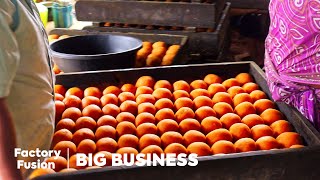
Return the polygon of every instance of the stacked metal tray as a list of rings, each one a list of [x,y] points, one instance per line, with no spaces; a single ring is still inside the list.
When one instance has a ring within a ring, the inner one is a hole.
[[[154,180],[175,179],[193,180],[216,179],[315,179],[319,178],[320,172],[317,165],[320,160],[320,135],[306,118],[305,118],[295,109],[283,103],[276,103],[279,110],[285,115],[287,120],[293,125],[295,131],[301,135],[305,143],[306,147],[297,149],[285,149],[228,154],[221,156],[209,156],[199,157],[199,164],[194,167],[162,167],[158,166],[154,167],[123,167],[108,167],[99,169],[83,170],[67,173],[58,173],[44,176],[37,178],[40,180],[46,180],[53,179],[58,180],[67,179],[113,179],[117,180],[124,179]],[[187,65],[160,67],[145,68],[101,71],[91,72],[69,73],[56,76],[57,84],[63,85],[67,88],[75,86],[82,88],[91,86],[104,87],[108,85],[118,85],[122,83],[134,83],[136,79],[141,76],[148,75],[152,76],[156,79],[166,79],[171,81],[180,80],[190,81],[199,78],[204,77],[206,74],[213,73],[225,78],[233,77],[239,73],[244,72],[248,72],[253,76],[255,81],[268,96],[272,99],[266,82],[266,78],[263,72],[255,63],[249,62],[218,63],[195,65]]]

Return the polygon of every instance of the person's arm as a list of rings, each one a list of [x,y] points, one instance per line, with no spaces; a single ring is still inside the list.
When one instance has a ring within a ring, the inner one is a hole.
[[[18,180],[23,178],[22,177],[20,172],[21,171],[17,169],[17,162],[15,157],[14,156],[14,149],[16,146],[15,132],[12,119],[4,98],[0,98],[0,167],[1,171],[0,175],[0,179],[14,179]]]
[[[10,26],[14,22],[12,17],[15,11],[15,6],[9,1],[5,1],[0,3],[0,179],[22,179],[21,172],[16,168],[17,161],[14,155],[14,149],[17,145],[16,140],[15,130],[13,124],[12,114],[10,114],[6,98],[9,97],[11,89],[17,69],[19,66],[19,62],[20,56],[18,43],[16,39],[16,36]]]

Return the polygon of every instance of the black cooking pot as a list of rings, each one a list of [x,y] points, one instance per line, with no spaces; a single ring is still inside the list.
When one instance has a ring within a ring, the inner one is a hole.
[[[55,42],[50,45],[54,61],[63,72],[68,72],[91,71],[100,70],[117,69],[130,68],[134,66],[135,57],[137,52],[142,46],[142,41],[133,37],[116,35],[106,34],[104,35],[93,35],[75,36],[64,39],[59,40]]]

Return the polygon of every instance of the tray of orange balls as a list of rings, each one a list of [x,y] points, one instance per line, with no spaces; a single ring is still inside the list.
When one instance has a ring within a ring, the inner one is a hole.
[[[38,179],[84,179],[88,178],[105,179],[177,179],[201,179],[209,177],[216,179],[223,178],[228,179],[265,178],[310,177],[310,172],[319,173],[312,164],[320,160],[319,154],[320,135],[309,122],[296,110],[282,103],[274,102],[271,98],[263,71],[253,62],[218,63],[195,65],[185,65],[161,67],[76,73],[68,73],[57,75],[57,81],[55,87],[56,120],[55,131],[52,142],[52,149],[61,151],[61,156],[57,159],[50,158],[46,161],[56,162],[56,169],[37,169],[34,173],[50,175],[42,176]],[[112,158],[111,153],[121,154],[122,158],[126,154],[176,154],[197,154],[199,162],[196,166],[173,167],[165,166],[123,166],[117,167],[111,166]],[[102,167],[96,165],[80,167],[76,165],[77,153],[92,154],[103,153],[107,160],[106,166]]]

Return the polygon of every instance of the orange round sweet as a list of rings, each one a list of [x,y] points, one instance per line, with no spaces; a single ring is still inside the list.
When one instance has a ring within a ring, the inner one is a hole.
[[[136,87],[132,84],[123,84],[121,87],[121,91],[124,92],[129,92],[133,94],[135,94],[136,90]]]
[[[110,86],[106,87],[103,91],[103,95],[110,94],[115,94],[113,95],[117,96],[122,92],[121,89],[116,86]]]
[[[219,92],[227,92],[226,88],[221,84],[215,83],[213,84],[212,84],[208,87],[208,91],[211,98],[214,97],[215,94]]]
[[[189,118],[195,118],[195,114],[191,108],[185,107],[180,108],[177,112],[176,110],[175,116],[175,120],[179,123],[183,120]],[[165,119],[169,119],[171,118],[167,118]]]
[[[135,123],[135,117],[132,113],[128,112],[123,112],[119,113],[116,117],[117,122],[119,123],[125,121],[132,122],[130,123]]]
[[[172,101],[170,99],[166,98],[162,98],[162,99],[157,100],[155,104],[154,104],[156,109],[159,110],[165,108],[173,109],[174,105]]]
[[[141,86],[137,88],[135,96],[137,97],[142,94],[152,94],[153,93],[153,89],[149,87],[145,86]]]
[[[166,43],[162,41],[156,41],[158,42],[154,42],[152,45],[152,48],[156,49],[157,48],[162,47],[166,47]]]
[[[81,100],[84,96],[84,94],[82,90],[78,87],[73,87],[71,88],[70,88],[66,91],[65,96],[66,97],[70,95],[74,95],[80,98]]]
[[[66,89],[63,85],[55,84],[54,87],[54,92],[59,94],[63,96],[66,94]]]
[[[204,142],[205,144],[206,140],[206,136],[204,134],[197,130],[190,130],[186,132],[183,136],[184,141],[184,145],[187,147],[191,144],[195,142]]]
[[[200,122],[204,119],[208,117],[212,116],[216,117],[217,115],[215,111],[213,110],[214,109],[208,106],[204,106],[202,107],[201,107],[195,111],[195,118]]]
[[[276,137],[281,134],[285,132],[291,132],[293,131],[293,127],[292,126],[288,121],[284,120],[279,120],[277,121],[276,121],[270,125],[270,126],[274,133],[275,137]]]
[[[137,149],[139,145],[139,141],[138,137],[134,136],[136,135],[129,134],[125,134],[121,136],[120,136],[118,140],[118,146],[119,148],[126,147],[131,147]]]
[[[233,101],[231,95],[225,92],[218,92],[213,96],[212,100],[214,104],[218,103],[219,102],[225,102],[231,105],[233,104]]]
[[[222,84],[226,89],[230,89],[228,88],[235,86],[240,86],[240,83],[234,78],[230,78],[222,82]]]
[[[236,151],[236,150],[232,142],[224,140],[220,140],[218,141],[212,145],[211,150],[212,150],[212,154],[226,154],[235,153]]]
[[[108,104],[111,104],[118,105],[118,97],[116,95],[112,94],[106,94],[102,96],[100,100],[102,106],[104,106]]]
[[[245,91],[239,86],[232,86],[234,87],[230,87],[227,91],[231,96],[232,98],[236,97],[234,96],[241,93],[245,93]]]
[[[107,137],[99,139],[96,143],[96,147],[98,152],[101,151],[107,151],[112,153],[116,152],[117,148],[118,150],[118,145],[116,141],[114,139]]]
[[[96,98],[101,98],[102,94],[102,92],[98,89],[100,88],[94,87],[89,87],[85,89],[84,92],[84,97],[91,96],[98,97]]]
[[[266,99],[260,99],[254,102],[254,106],[256,110],[257,114],[260,114],[267,109],[275,109],[276,107],[274,103],[275,102],[270,101],[272,100]]]
[[[116,129],[114,127],[107,125],[102,125],[104,126],[100,126],[99,129],[98,127],[95,133],[95,138],[98,140],[102,138],[109,137],[113,139],[116,139]]]
[[[95,142],[90,139],[85,139],[81,141],[78,145],[77,149],[77,153],[85,153],[83,154],[94,153],[96,150],[96,146]]]
[[[290,146],[290,148],[302,148],[306,146],[303,145],[294,145]]]
[[[191,91],[190,95],[191,99],[194,99],[199,96],[205,96],[210,97],[208,90],[204,89],[195,89]]]
[[[242,118],[249,114],[255,114],[256,112],[256,111],[253,105],[251,104],[253,103],[247,102],[243,102],[239,104],[234,108],[234,112],[240,116]]]
[[[265,124],[270,125],[276,121],[279,120],[283,120],[285,118],[283,114],[279,111],[275,109],[267,109],[261,113],[260,116],[263,120]]]
[[[75,125],[75,130],[78,130],[82,128],[88,128],[92,130],[93,132],[96,129],[97,125],[96,121],[93,118],[84,116],[85,117],[81,117],[76,120]]]
[[[233,113],[233,109],[231,105],[225,102],[220,102],[216,103],[213,107],[213,109],[216,113],[218,118],[219,117],[222,117],[224,114],[229,113]]]
[[[254,140],[250,138],[242,138],[238,140],[234,143],[234,145],[237,153],[238,152],[243,152],[256,151],[257,149],[256,144]]]
[[[178,98],[174,103],[174,106],[176,110],[178,110],[183,107],[186,107],[193,108],[194,103],[190,98],[184,97],[180,97],[182,98]]]
[[[151,145],[156,145],[160,147],[161,147],[161,141],[160,137],[156,136],[158,135],[152,134],[146,134],[142,136],[139,141],[139,149],[142,150],[147,147]]]
[[[138,104],[134,101],[128,100],[124,102],[120,105],[120,111],[123,112],[128,112],[134,115],[136,115],[138,111]]]
[[[169,90],[165,88],[157,88],[157,90],[156,88],[152,94],[157,100],[162,99],[160,98],[165,98],[172,99],[172,95],[173,96],[170,90]]]
[[[118,123],[116,119],[112,116],[108,115],[104,115],[100,117],[97,122],[97,127],[103,126],[104,125],[108,125],[114,127],[115,129]]]
[[[293,145],[303,145],[303,141],[301,137],[298,133],[294,132],[285,132],[281,134],[276,138],[276,139],[278,143],[279,143],[282,148],[289,148]]]
[[[73,136],[72,132],[68,131],[70,130],[65,129],[61,129],[61,130],[56,131],[53,136],[52,143],[53,148],[58,142],[63,141],[71,141]]]
[[[58,101],[63,101],[64,97],[64,96],[58,93],[55,93],[55,100]]]
[[[65,119],[61,119],[57,124],[55,130],[57,131],[62,129],[66,129],[70,131],[71,132],[73,132],[75,128],[75,123],[72,119],[66,118]]]
[[[183,137],[180,133],[172,131],[168,131],[170,132],[164,132],[166,133],[162,134],[161,139],[162,145],[164,148],[168,146],[170,144],[174,143],[178,143],[182,144],[183,142]]]
[[[240,115],[239,117],[237,114],[231,113],[227,113],[220,118],[220,122],[221,122],[224,128],[229,129],[232,125],[236,123],[240,123],[241,121]]]
[[[135,148],[129,147],[122,147],[124,148],[119,148],[116,153],[120,154],[122,157],[122,159],[124,155],[128,156],[130,156],[126,158],[128,159],[131,159],[132,155],[133,156],[135,157],[138,153],[138,152]]]
[[[82,110],[82,114],[83,116],[87,116],[93,118],[94,120],[98,120],[103,114],[103,113],[100,107],[96,105],[92,104],[90,105],[89,105]]]
[[[77,155],[75,154],[71,156],[70,155],[69,162],[68,160],[69,166],[67,167],[71,168],[78,169],[76,170],[84,169],[88,166],[77,166]],[[88,158],[87,156],[86,159]]]
[[[146,147],[142,150],[141,151],[140,153],[145,154],[151,154],[151,160],[153,159],[152,154],[156,154],[159,158],[160,156],[160,155],[164,153],[162,149],[160,149],[162,148],[156,145],[150,145]]]
[[[152,114],[147,112],[142,112],[144,113],[140,113],[139,116],[138,114],[135,120],[135,124],[137,127],[141,124],[149,122],[147,123],[153,123],[154,125],[155,121],[155,117]]]
[[[144,135],[145,134],[157,134],[158,130],[157,126],[155,124],[151,123],[144,123],[138,126],[137,127],[137,136],[140,137]]]
[[[260,124],[264,124],[264,121],[263,120],[259,115],[255,114],[249,114],[242,118],[241,122],[245,124],[250,128],[251,128],[256,125]]]
[[[153,95],[149,94],[140,94],[140,95],[136,97],[136,101],[139,106],[141,103],[145,103],[148,102],[154,104],[156,101],[156,99]]]
[[[178,81],[177,81],[173,83],[173,90],[175,91],[179,90],[183,90],[189,93],[190,93],[191,88],[190,87],[190,86],[186,81],[180,80]]]
[[[129,92],[123,92],[119,94],[118,99],[118,100],[120,104],[123,103],[123,102],[128,100],[135,101],[135,95],[133,93]]]
[[[55,145],[53,149],[54,150],[60,151],[60,156],[65,157],[63,158],[67,158],[68,152],[69,150],[69,155],[71,156],[76,153],[76,149],[77,149],[75,144],[73,142],[69,141],[61,141]]]
[[[81,99],[78,97],[74,95],[70,95],[64,98],[63,103],[64,103],[66,108],[72,107],[81,108]]]
[[[87,128],[83,128],[78,130],[73,134],[73,138],[72,140],[77,146],[82,140],[86,139],[90,139],[93,140],[95,139],[95,135],[91,129]]]
[[[187,131],[191,130],[195,130],[199,131],[201,130],[201,126],[199,122],[200,121],[198,121],[194,119],[188,118],[183,120],[179,123],[180,131],[180,132],[183,136]]]
[[[40,176],[51,174],[57,173],[52,169],[48,168],[38,168],[40,169],[36,169],[29,175],[28,179],[29,179],[31,180]]]
[[[206,81],[200,80],[195,80],[190,83],[190,87],[193,89],[207,89],[208,87],[207,83],[204,82]]]
[[[191,144],[187,146],[187,150],[189,154],[194,153],[198,155],[199,156],[207,156],[212,155],[212,152],[210,148],[206,143],[202,142],[195,142],[191,143]]]
[[[242,123],[237,123],[233,124],[229,129],[230,134],[231,133],[234,140],[235,141],[236,141],[242,138],[250,138],[251,136],[251,130],[246,124]]]
[[[222,78],[215,74],[209,74],[204,77],[204,82],[205,82],[209,85],[216,83],[222,83]]]
[[[137,130],[136,129],[135,125],[133,123],[126,121],[122,121],[124,122],[121,122],[117,125],[116,130],[118,137],[119,137],[125,134],[131,134],[135,135]]]
[[[252,76],[248,73],[239,73],[235,78],[240,84],[241,86],[249,82],[253,82],[254,81]]]
[[[153,77],[149,76],[141,76],[136,82],[135,86],[137,87],[146,86],[152,88],[154,87],[155,81]]]
[[[246,92],[250,94],[251,92],[255,90],[259,90],[260,89],[258,85],[257,84],[252,82],[249,82],[245,84],[241,87],[246,91],[244,92]]]
[[[103,166],[111,166],[112,164],[112,156],[111,152],[105,151],[100,151],[96,153],[93,158],[98,160],[98,162],[102,162],[102,158],[106,159],[105,160],[105,163],[107,163]],[[95,164],[95,162],[92,164],[96,165],[96,166],[91,166],[91,168],[102,168],[99,166],[97,166],[97,164]],[[87,167],[86,169],[88,169]]]
[[[263,124],[259,124],[257,125],[256,125],[251,128],[252,138],[255,140],[259,139],[260,137],[267,136],[272,136],[274,135],[273,130],[268,126]]]
[[[58,173],[67,173],[77,171],[77,169],[73,168],[69,168],[71,167],[63,169]]]
[[[58,172],[62,170],[63,169],[67,168],[68,164],[68,160],[67,162],[66,158],[60,156],[56,157],[57,156],[52,156],[45,160],[46,163],[54,163],[55,168],[54,166],[53,170],[56,172]]]
[[[164,150],[164,153],[168,154],[171,153],[176,155],[177,157],[180,154],[187,154],[187,150],[182,144],[178,143],[173,143],[169,144]]]
[[[201,127],[202,131],[205,135],[212,131],[216,129],[218,129],[222,128],[222,124],[216,117],[210,116],[205,118],[201,121]]]
[[[235,95],[233,99],[233,103],[234,107],[235,107],[241,103],[244,102],[248,102],[252,103],[252,100],[250,95],[246,93],[241,93],[236,95]]]
[[[158,130],[160,135],[161,135],[166,132],[170,131],[174,131],[179,132],[179,124],[175,121],[171,119],[164,119],[160,121],[157,125]]]
[[[81,102],[81,107],[84,108],[91,104],[94,104],[98,106],[101,106],[101,102],[100,99],[94,96],[87,96],[83,98]]]
[[[257,149],[261,150],[265,150],[278,149],[280,148],[280,145],[274,137],[270,136],[263,136],[256,140],[256,143]]]
[[[65,104],[61,101],[57,101],[56,99],[55,104],[55,120],[57,121],[61,119],[63,112],[64,114],[65,108]],[[69,113],[72,113],[70,112],[67,114],[70,115]],[[81,111],[80,112],[81,114]]]
[[[171,109],[167,108],[165,108],[160,110],[156,113],[155,117],[156,119],[156,123],[159,123],[161,120],[166,119],[173,119],[175,118],[175,114],[174,113]]]
[[[112,104],[109,104],[105,105],[102,109],[103,114],[105,115],[109,115],[114,117],[115,118],[120,112],[120,108],[116,105]]]
[[[224,140],[232,142],[232,140],[233,138],[231,133],[226,129],[220,128],[221,129],[217,129],[212,131],[206,135],[206,140],[209,146],[211,146],[215,143],[220,140]]]
[[[193,100],[194,104],[194,108],[197,109],[201,107],[206,106],[212,107],[213,106],[213,102],[212,101],[209,97],[205,96],[199,96],[197,97]]]
[[[171,91],[172,91],[173,88],[170,82],[166,80],[159,80],[155,83],[154,88],[155,90],[159,88],[165,88]]]
[[[190,96],[188,92],[183,90],[177,90],[173,92],[173,99],[175,102],[178,98],[185,97],[190,98]]]
[[[259,90],[255,90],[251,92],[250,95],[253,101],[254,102],[260,99],[267,99],[267,96],[263,91]]]
[[[147,112],[154,115],[156,114],[156,110],[155,106],[151,103],[142,103],[138,105],[138,114],[145,112]]]
[[[71,119],[75,121],[80,117],[82,116],[82,115],[81,111],[77,108],[73,107],[69,107],[71,108],[68,108],[63,112],[61,117],[62,119],[67,118]]]

